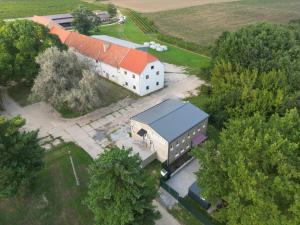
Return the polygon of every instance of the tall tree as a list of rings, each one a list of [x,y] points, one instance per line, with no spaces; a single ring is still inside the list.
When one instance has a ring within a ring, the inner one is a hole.
[[[260,73],[256,70],[250,70],[237,66],[222,62],[216,64],[212,74],[210,90],[195,99],[201,98],[201,103],[199,106],[211,114],[211,122],[218,127],[222,127],[224,123],[230,118],[245,117],[251,116],[256,112],[260,112],[260,114],[269,117],[276,112],[283,114],[287,108],[293,108],[297,103],[288,96],[292,96],[295,94],[289,92],[285,74],[281,72],[272,71],[267,73]],[[192,102],[195,98],[191,98]]]
[[[91,166],[89,170],[90,178],[88,197],[85,201],[94,214],[96,224],[107,225],[154,225],[156,220],[159,216],[158,212],[154,209],[152,202],[156,195],[155,183],[151,177],[147,176],[145,172],[140,166],[140,159],[138,155],[132,155],[130,150],[119,149],[113,146],[113,148],[104,152]]]
[[[115,5],[110,3],[111,4],[108,4],[107,8],[108,14],[109,12],[110,17],[115,17],[117,14],[117,9]]]
[[[103,103],[99,96],[105,95],[108,90],[102,83],[99,77],[94,73],[92,65],[89,61],[84,58],[80,57],[72,50],[64,51],[60,51],[58,48],[54,47],[48,49],[37,57],[36,61],[40,66],[40,70],[39,74],[35,80],[32,89],[32,97],[49,103],[59,110],[62,108],[71,110],[76,112],[83,113],[102,105]]]
[[[292,89],[296,90],[300,90],[300,47],[298,42],[297,42],[294,34],[287,26],[263,23],[262,24],[252,25],[244,27],[237,31],[232,33],[226,32],[218,39],[214,52],[214,60],[217,61],[223,60],[231,63],[240,65],[244,68],[258,70],[259,73],[269,72],[273,70],[280,70],[286,73],[287,79],[289,84]]]
[[[86,34],[88,34],[90,30],[94,28],[99,26],[101,22],[100,18],[97,16],[90,10],[85,7],[81,6],[80,6],[72,12],[73,17],[74,15],[73,25],[79,33]]]
[[[41,52],[42,52],[47,48],[51,46],[55,46],[62,47],[62,45],[57,37],[48,33],[48,29],[45,27],[28,20],[16,20],[16,21],[4,23],[0,23],[0,83],[5,84],[10,80],[20,80],[24,79],[28,81],[28,82],[32,82],[38,72],[38,66],[35,61],[35,57]]]
[[[226,128],[221,132],[219,144],[212,141],[207,142],[202,150],[197,149],[193,152],[201,164],[201,168],[197,174],[199,186],[204,190],[203,195],[214,202],[221,198],[227,203],[227,207],[216,212],[216,216],[222,221],[229,225],[279,225],[283,224],[288,225],[293,225],[300,224],[300,146],[299,142],[300,132],[300,117],[296,110],[290,110],[283,118],[276,115],[272,116],[269,120],[258,114],[252,117],[232,120],[227,124]]]
[[[42,168],[43,164],[42,157],[43,159],[44,149],[40,147],[37,136],[38,132],[37,131],[31,132],[22,131],[22,128],[26,121],[20,117],[16,117],[12,119],[8,120],[3,117],[0,117],[0,197],[8,197],[14,195],[21,189],[26,187],[32,180],[32,179],[41,168]]]

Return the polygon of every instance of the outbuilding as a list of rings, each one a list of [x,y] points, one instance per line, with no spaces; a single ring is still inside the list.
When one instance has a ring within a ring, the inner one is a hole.
[[[203,143],[207,138],[206,134],[209,115],[191,103],[179,100],[172,99],[168,99],[138,114],[131,118],[131,129],[132,137],[144,141],[150,149],[155,151],[157,155],[157,159],[166,165],[168,169],[172,170],[172,167],[178,168],[189,159],[189,153],[192,148]]]

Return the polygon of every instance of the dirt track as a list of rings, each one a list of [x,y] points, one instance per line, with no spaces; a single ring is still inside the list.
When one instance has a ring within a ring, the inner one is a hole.
[[[121,7],[133,9],[137,11],[146,13],[147,12],[152,12],[163,11],[167,10],[183,8],[193,6],[201,5],[218,3],[223,2],[227,2],[240,1],[238,0],[111,0],[109,1]]]

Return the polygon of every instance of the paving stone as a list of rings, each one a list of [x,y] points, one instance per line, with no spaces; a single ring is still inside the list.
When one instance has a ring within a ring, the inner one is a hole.
[[[62,143],[62,141],[61,140],[57,138],[58,139],[56,139],[52,142],[53,146],[56,146]]]
[[[46,148],[44,149],[49,150],[53,147],[52,146],[51,144],[46,144],[41,147]]]
[[[80,127],[87,132],[89,132],[95,129],[89,125],[84,125],[86,126]]]

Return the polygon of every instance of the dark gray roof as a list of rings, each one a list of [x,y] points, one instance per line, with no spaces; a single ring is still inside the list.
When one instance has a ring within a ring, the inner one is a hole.
[[[204,120],[208,118],[209,115],[189,102],[185,102],[178,100],[174,100],[170,99],[165,101],[131,118],[132,119],[148,125],[167,141],[170,142],[182,135],[184,133]]]

